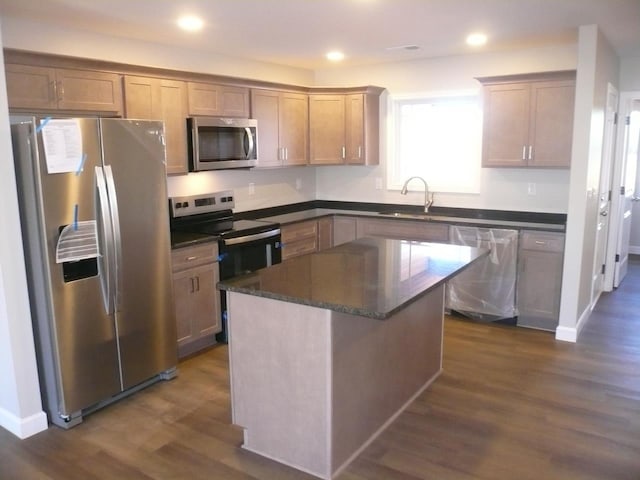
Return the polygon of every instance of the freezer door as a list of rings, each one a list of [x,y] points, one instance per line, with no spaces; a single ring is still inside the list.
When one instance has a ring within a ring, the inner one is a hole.
[[[94,119],[77,119],[82,139],[82,151],[86,156],[83,167],[74,172],[49,174],[40,131],[36,133],[34,124],[24,124],[14,128],[14,150],[20,194],[21,215],[29,280],[29,287],[43,396],[52,421],[59,423],[58,415],[71,415],[119,392],[120,384],[115,326],[113,320],[105,310],[100,280],[103,269],[98,259],[75,262],[56,263],[56,248],[61,228],[72,223],[96,219],[96,167],[100,168],[101,162],[98,122]]]
[[[116,238],[116,257],[118,261],[115,296],[116,322],[119,339],[123,385],[126,389],[177,365],[177,335],[172,295],[168,204],[166,188],[165,154],[162,122],[112,119],[101,119],[103,156]]]

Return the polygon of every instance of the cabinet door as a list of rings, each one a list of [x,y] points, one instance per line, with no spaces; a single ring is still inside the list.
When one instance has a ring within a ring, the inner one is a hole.
[[[178,348],[193,339],[193,299],[195,292],[195,285],[191,269],[173,274],[173,279],[174,301],[176,317]]]
[[[64,69],[7,64],[5,69],[9,107],[13,109],[84,111],[109,113],[120,117],[123,113],[122,98],[121,76],[115,74],[86,70]]]
[[[229,86],[197,82],[188,82],[188,114],[192,116],[227,116],[249,118],[249,92],[247,88]]]
[[[558,321],[562,273],[562,254],[553,252],[523,250],[520,256],[520,269],[518,277],[518,325],[546,329],[555,329]]]
[[[166,159],[166,166],[168,174],[184,173],[188,172],[187,151],[187,137],[186,122],[187,100],[185,82],[143,77],[125,76],[125,109],[127,118],[134,118],[163,120],[165,125]]]
[[[346,163],[351,164],[365,164],[365,147],[364,102],[364,94],[352,94],[346,96]]]
[[[219,296],[216,286],[218,280],[218,267],[214,263],[192,270],[195,286],[195,293],[192,305],[194,309],[193,322],[193,327],[194,335],[199,337],[207,335],[212,335],[221,331]]]
[[[333,221],[333,245],[336,246],[341,244],[350,242],[356,239],[356,218],[338,216],[334,216]]]
[[[166,159],[167,174],[175,174],[186,173],[188,170],[188,159],[186,118],[187,116],[187,94],[185,82],[166,80],[162,79],[160,83],[159,91],[160,95],[159,101],[160,105],[160,118],[164,121],[165,127]]]
[[[527,158],[529,166],[542,167],[570,167],[571,155],[574,109],[575,81],[551,81],[533,83],[531,87],[530,132],[531,158]]]
[[[345,95],[309,95],[310,164],[343,164],[345,155]]]
[[[65,69],[56,69],[56,75],[58,94],[58,110],[76,110],[85,111],[108,112],[121,116],[123,112],[121,77],[117,74],[81,70]]]
[[[515,167],[528,165],[526,159],[529,134],[529,110],[530,88],[528,83],[516,83],[485,86],[483,90],[484,100],[483,144],[482,165],[486,167]]]
[[[317,219],[318,229],[318,251],[326,250],[333,246],[333,219],[329,217]]]
[[[410,221],[390,219],[375,219],[357,218],[357,238],[368,237],[382,237],[406,240],[443,242],[449,241],[449,227],[447,224],[435,223],[431,223],[420,221]]]
[[[558,323],[560,303],[564,245],[564,234],[553,232],[523,231],[520,238],[519,263],[517,287],[518,325],[528,327],[550,330],[554,330]]]
[[[280,143],[280,147],[284,149],[283,164],[288,165],[306,165],[308,162],[308,150],[309,108],[308,95],[288,92],[283,92],[280,96]]]
[[[280,106],[279,93],[274,91],[256,89],[251,91],[251,109],[252,117],[258,121],[258,167],[273,167],[282,165],[282,155],[279,142],[280,132]]]
[[[57,108],[57,103],[55,77],[55,69],[51,68],[30,66],[11,64],[5,65],[7,91],[9,108],[15,109],[53,110]]]

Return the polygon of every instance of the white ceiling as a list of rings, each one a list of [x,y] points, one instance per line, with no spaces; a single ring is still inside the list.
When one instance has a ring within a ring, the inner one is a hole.
[[[255,60],[309,69],[320,69],[330,65],[323,55],[334,48],[344,51],[346,57],[342,64],[350,65],[387,62],[428,57],[462,54],[472,51],[463,41],[469,32],[482,30],[489,36],[489,42],[482,50],[490,51],[576,42],[578,25],[597,24],[620,56],[640,55],[640,0],[23,0],[0,0],[0,15],[15,17],[116,36],[179,46]],[[186,34],[175,27],[175,19],[181,13],[193,13],[202,16],[206,25],[200,33]],[[418,50],[392,49],[406,45],[418,45]]]

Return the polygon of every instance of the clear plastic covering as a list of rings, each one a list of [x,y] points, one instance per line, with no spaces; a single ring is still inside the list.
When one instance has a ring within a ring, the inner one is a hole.
[[[446,294],[446,308],[472,318],[485,321],[491,321],[514,318],[517,314],[515,302],[517,263],[518,232],[514,230],[460,226],[452,225],[450,229],[450,243],[490,249],[490,254],[459,274],[447,283]]]

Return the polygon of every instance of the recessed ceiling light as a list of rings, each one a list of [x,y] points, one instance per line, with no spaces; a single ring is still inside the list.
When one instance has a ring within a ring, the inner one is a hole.
[[[344,55],[342,52],[338,51],[332,51],[326,54],[326,58],[331,61],[340,61],[344,59]]]
[[[481,46],[487,43],[487,37],[485,34],[481,33],[473,33],[468,36],[466,40],[466,43],[471,46]]]
[[[201,30],[204,24],[202,19],[194,15],[184,15],[178,19],[177,23],[180,28],[186,31],[193,32]]]

